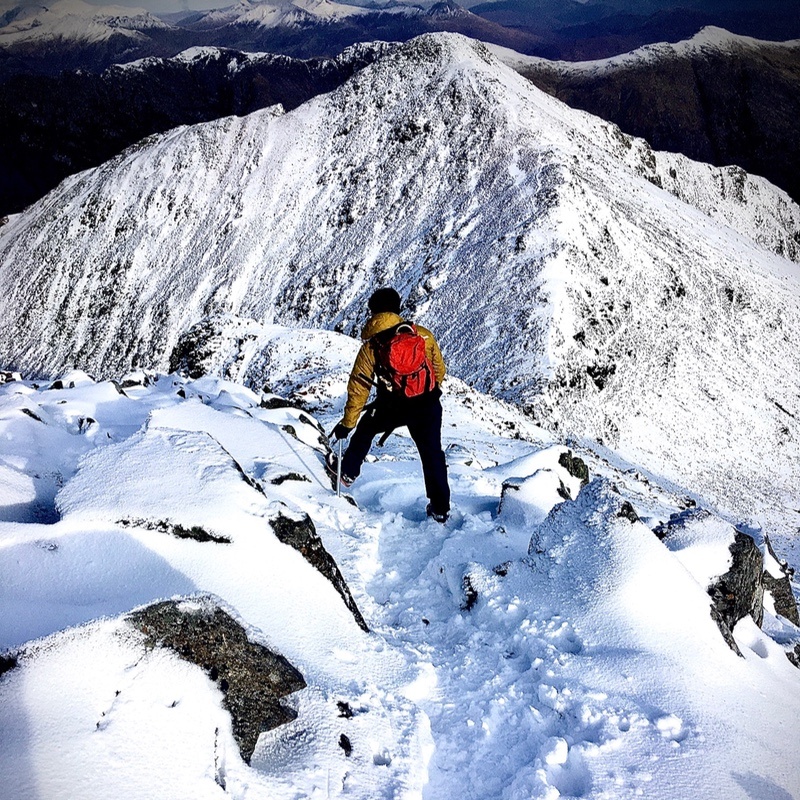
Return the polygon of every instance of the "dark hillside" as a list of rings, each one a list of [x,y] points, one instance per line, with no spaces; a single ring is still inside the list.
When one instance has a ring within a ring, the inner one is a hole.
[[[683,153],[691,158],[720,166],[735,164],[754,174],[764,176],[800,201],[800,47],[765,43],[749,45],[732,43],[729,47],[703,47],[672,51],[659,57],[617,64],[610,68],[591,70],[562,68],[554,64],[541,63],[521,70],[536,85],[572,106],[617,123],[624,132],[645,138],[656,149]]]
[[[362,47],[346,57],[303,61],[282,56],[249,57],[231,50],[202,50],[195,58],[151,59],[132,67],[113,67],[102,73],[72,72],[59,76],[17,75],[0,86],[0,115],[4,122],[0,130],[0,216],[18,212],[50,190],[68,175],[101,164],[142,138],[185,124],[192,124],[231,115],[242,115],[280,102],[288,111],[320,93],[331,91],[376,57],[377,48]]]

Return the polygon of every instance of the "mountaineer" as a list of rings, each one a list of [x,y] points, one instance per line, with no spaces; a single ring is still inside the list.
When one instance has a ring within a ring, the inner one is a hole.
[[[350,375],[343,419],[334,427],[333,436],[338,440],[344,440],[355,430],[341,463],[341,484],[349,487],[360,474],[361,466],[369,451],[375,436],[383,432],[383,441],[396,428],[405,426],[417,447],[422,466],[428,500],[427,514],[441,524],[448,520],[450,508],[450,495],[446,462],[441,442],[442,412],[440,387],[447,371],[438,345],[431,331],[404,320],[400,315],[401,298],[394,288],[380,288],[372,294],[367,303],[372,316],[361,331],[363,342]],[[331,452],[326,461],[329,471],[336,476],[338,469],[337,456]],[[376,399],[367,405],[373,384],[376,388]]]

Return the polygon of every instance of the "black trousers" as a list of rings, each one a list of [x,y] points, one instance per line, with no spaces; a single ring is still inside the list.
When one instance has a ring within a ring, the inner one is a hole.
[[[342,460],[342,473],[354,479],[360,474],[361,466],[369,451],[376,435],[405,426],[418,450],[422,466],[427,496],[435,513],[447,513],[450,509],[450,494],[445,457],[441,442],[442,408],[440,400],[441,392],[436,390],[417,398],[395,401],[391,398],[378,398],[363,414],[353,434]]]

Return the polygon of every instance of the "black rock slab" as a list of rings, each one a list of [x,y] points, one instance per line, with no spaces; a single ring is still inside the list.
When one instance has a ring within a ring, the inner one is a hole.
[[[779,565],[783,574],[782,578],[775,578],[772,574],[765,570],[763,574],[764,589],[769,591],[774,601],[776,613],[800,627],[800,614],[791,587],[791,579],[793,572],[786,562],[779,559],[775,553],[769,537],[765,536],[765,542],[768,552]]]
[[[589,481],[589,471],[585,462],[580,458],[573,455],[572,451],[568,450],[559,457],[559,465],[563,467],[572,477],[578,478],[581,482],[581,486],[587,485]]]
[[[300,520],[294,520],[280,514],[269,522],[277,537],[282,543],[292,547],[302,554],[304,558],[332,583],[353,615],[356,622],[362,630],[369,633],[369,628],[354,600],[347,584],[332,556],[328,553],[316,531],[313,521],[306,515]]]
[[[712,615],[728,645],[738,654],[742,655],[733,638],[732,632],[736,624],[749,614],[760,628],[763,621],[763,556],[752,537],[737,530],[733,542],[730,546],[732,561],[730,569],[708,588],[708,593],[712,599]]]
[[[249,763],[260,734],[295,719],[297,713],[280,703],[280,699],[306,686],[303,675],[282,656],[257,643],[250,641],[244,628],[209,598],[189,601],[172,600],[152,605],[128,615],[127,620],[145,635],[147,644],[152,647],[168,647],[180,657],[201,667],[218,686],[224,695],[223,705],[231,713],[233,734],[244,760]]]
[[[0,676],[13,669],[17,666],[17,656],[11,653],[0,654]]]

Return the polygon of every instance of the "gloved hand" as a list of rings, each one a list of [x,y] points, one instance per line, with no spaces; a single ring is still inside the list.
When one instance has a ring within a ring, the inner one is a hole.
[[[342,422],[339,422],[334,429],[333,434],[336,440],[346,439],[349,435],[353,429],[350,427],[345,426]]]

